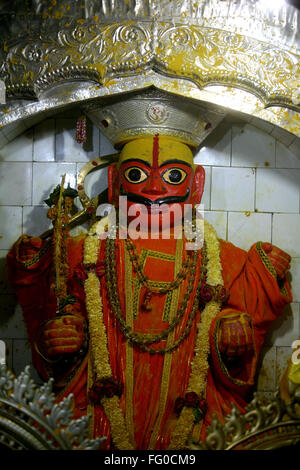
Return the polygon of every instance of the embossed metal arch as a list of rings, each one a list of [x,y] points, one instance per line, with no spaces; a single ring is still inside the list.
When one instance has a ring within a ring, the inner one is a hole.
[[[121,77],[138,76],[154,71],[162,75],[184,79],[194,82],[200,89],[213,85],[223,85],[243,89],[257,96],[266,107],[281,106],[296,110],[300,109],[296,91],[299,80],[299,44],[293,40],[294,35],[287,28],[298,28],[298,13],[288,6],[272,21],[258,9],[256,0],[240,0],[236,2],[217,2],[212,0],[202,0],[194,12],[192,1],[172,2],[147,1],[130,2],[124,7],[125,2],[97,2],[90,0],[72,7],[72,2],[64,2],[74,9],[74,16],[58,16],[58,10],[50,16],[43,11],[43,2],[35,2],[36,10],[27,14],[23,12],[15,16],[16,26],[2,44],[0,78],[5,81],[8,96],[36,98],[54,85],[75,80],[90,80],[102,87]],[[246,13],[253,27],[244,33]],[[277,41],[272,40],[272,32],[278,30],[283,31]],[[261,31],[256,37],[252,30],[256,21]],[[85,10],[85,17],[80,16],[80,4]],[[234,22],[235,15],[240,19],[242,26]],[[266,40],[262,35],[264,21]],[[228,3],[228,11],[222,6]]]

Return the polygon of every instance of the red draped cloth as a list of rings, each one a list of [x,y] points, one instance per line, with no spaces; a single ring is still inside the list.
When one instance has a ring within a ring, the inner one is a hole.
[[[284,306],[292,300],[289,284],[285,281],[279,285],[266,256],[258,243],[247,252],[236,247],[231,243],[220,240],[220,250],[224,284],[230,292],[230,296],[210,327],[210,352],[206,391],[208,409],[201,429],[195,427],[193,436],[203,439],[214,414],[222,421],[231,408],[233,402],[242,412],[254,386],[258,357],[267,331],[272,321],[282,313]],[[199,308],[188,335],[172,354],[150,354],[128,344],[111,310],[107,290],[105,274],[99,268],[99,276],[112,373],[114,377],[123,382],[124,388],[120,403],[130,435],[136,449],[167,449],[177,418],[174,408],[175,400],[185,394],[190,375],[198,324],[201,320],[201,312]],[[52,247],[44,242],[40,247],[40,240],[23,236],[14,246],[8,256],[9,276],[22,308],[33,352],[33,364],[46,381],[49,377],[49,367],[36,352],[34,346],[35,333],[41,323],[54,316],[56,311],[56,300],[50,286],[53,281]],[[167,328],[179,306],[189,281],[189,276],[181,284],[177,299],[165,294],[154,294],[150,301],[152,309],[146,312],[142,307],[145,291],[139,284],[131,264],[126,263],[124,241],[117,240],[118,261],[116,271],[118,282],[118,293],[123,311],[126,312],[126,292],[132,295],[132,315],[130,319],[134,330],[139,333],[157,334]],[[255,352],[246,354],[238,360],[229,363],[224,360],[218,348],[217,332],[220,319],[229,312],[246,312],[252,317],[255,346]],[[172,282],[176,276],[175,267],[177,240],[139,240],[134,241],[139,256],[143,261],[145,274],[152,281],[158,283]],[[69,278],[68,283],[68,292],[76,297],[78,313],[87,318],[84,287],[80,269],[83,257],[84,236],[68,239]],[[75,417],[86,414],[88,409],[87,389],[88,361],[87,357],[68,375],[64,374],[63,380],[57,380],[57,384],[63,386],[58,392],[58,400],[73,392],[75,399]],[[110,436],[110,425],[100,404],[93,408],[94,436],[107,436],[106,449],[114,448]],[[182,319],[173,332],[173,342],[178,339],[185,329],[193,303],[197,301],[194,288]],[[105,256],[104,242],[102,243],[98,261],[100,267],[104,266]],[[199,280],[201,261],[200,253],[196,273],[195,285]],[[153,347],[166,347],[166,339]],[[183,248],[182,261],[187,256]],[[129,278],[131,286],[125,283]]]

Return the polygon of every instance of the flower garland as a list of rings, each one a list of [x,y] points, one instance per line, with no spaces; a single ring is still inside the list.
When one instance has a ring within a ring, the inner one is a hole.
[[[79,117],[76,123],[76,141],[79,143],[85,143],[87,138],[86,133],[86,128],[87,126],[86,117],[83,115]]]
[[[85,281],[86,303],[89,322],[90,344],[91,356],[95,374],[95,385],[109,381],[112,375],[107,344],[107,334],[103,319],[103,311],[100,290],[100,282],[95,271],[90,270]],[[191,367],[191,373],[187,390],[187,394],[196,393],[201,400],[205,397],[207,373],[209,365],[208,356],[210,351],[209,342],[209,333],[212,321],[219,312],[222,302],[213,299],[207,303],[202,314],[195,346],[194,357]],[[112,439],[119,450],[133,450],[123,413],[119,405],[119,398],[117,393],[111,397],[107,395],[101,399],[104,411],[110,423]],[[220,258],[219,243],[215,231],[205,220],[205,239],[207,247],[207,283],[212,286],[223,285],[222,270]],[[169,449],[175,450],[184,449],[187,438],[192,430],[195,419],[193,407],[184,404],[171,437]],[[97,222],[91,229],[85,241],[84,252],[84,263],[92,265],[97,263],[99,244],[99,223]],[[101,226],[104,230],[105,222],[102,218]]]
[[[210,300],[206,305],[201,317],[201,321],[198,327],[198,333],[194,350],[194,359],[191,365],[191,373],[187,389],[187,392],[193,392],[197,394],[200,399],[204,398],[206,390],[206,383],[208,368],[209,368],[208,357],[210,351],[209,338],[209,333],[212,321],[219,312],[221,307],[221,301]],[[222,268],[220,258],[219,244],[214,229],[204,220],[205,239],[207,246],[207,254],[208,258],[207,267],[207,283],[212,286],[223,285]],[[193,407],[184,406],[177,421],[175,428],[172,434],[169,446],[169,450],[179,450],[184,448],[187,436],[189,435],[193,427],[195,419]]]
[[[91,355],[95,373],[95,384],[101,383],[104,378],[111,377],[112,373],[110,364],[106,330],[103,319],[103,315],[102,300],[100,292],[100,283],[96,273],[91,270],[85,282],[86,304],[88,315],[89,324],[90,344]],[[109,398],[105,397],[101,400],[105,413],[110,423],[112,438],[118,449],[123,450],[132,450],[134,449],[129,439],[122,411],[119,406],[119,397],[115,395]],[[84,252],[84,263],[89,264],[95,264],[98,257],[99,241],[97,231],[97,222],[91,229],[85,241]]]

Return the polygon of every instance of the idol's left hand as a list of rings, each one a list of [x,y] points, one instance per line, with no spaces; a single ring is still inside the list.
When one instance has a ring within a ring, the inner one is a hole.
[[[218,343],[219,351],[229,357],[243,356],[246,353],[254,351],[254,344],[251,318],[247,313],[239,312],[231,312],[226,314],[221,318],[218,333]]]
[[[290,268],[290,264],[291,258],[288,254],[277,247],[269,243],[262,243],[261,247],[266,254],[275,270],[278,280],[283,279],[286,275]]]

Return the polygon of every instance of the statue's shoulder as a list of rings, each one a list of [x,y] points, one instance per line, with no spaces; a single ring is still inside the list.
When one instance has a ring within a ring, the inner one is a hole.
[[[221,239],[217,239],[219,240],[220,250],[222,252],[229,252],[232,254],[239,256],[247,256],[247,251],[238,247],[229,241],[228,241]]]
[[[223,270],[223,274],[227,274],[232,278],[236,277],[243,269],[246,262],[248,253],[244,250],[236,246],[232,243],[221,239],[219,239],[220,253],[220,257]]]
[[[34,269],[38,267],[41,263],[45,265],[45,260],[48,264],[50,259],[52,250],[52,246],[51,239],[43,239],[39,237],[22,234],[18,239],[13,245],[10,250],[7,256],[7,262],[8,266],[15,266],[20,267],[23,269]]]

